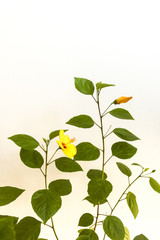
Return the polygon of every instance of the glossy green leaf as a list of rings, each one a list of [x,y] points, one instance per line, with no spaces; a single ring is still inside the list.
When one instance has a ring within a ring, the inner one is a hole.
[[[11,140],[17,145],[22,148],[32,150],[38,147],[39,145],[38,141],[32,137],[28,135],[22,134],[19,134],[9,137],[10,141]]]
[[[0,239],[5,240],[18,240],[15,237],[15,232],[14,228],[15,224],[15,219],[12,217],[8,216],[8,217],[1,218],[0,221]]]
[[[81,128],[91,128],[94,124],[94,122],[90,116],[86,115],[78,115],[80,116],[76,116],[72,118],[67,122],[65,123],[67,124],[75,126]]]
[[[126,129],[122,128],[115,128],[113,131],[113,133],[122,139],[129,141],[139,140],[139,138],[132,133]]]
[[[132,192],[128,192],[126,197],[127,203],[135,219],[137,217],[139,209],[138,211],[138,209],[137,200],[136,202],[136,197]]]
[[[63,172],[72,172],[83,171],[83,170],[79,164],[73,160],[69,158],[65,157],[60,157],[62,158],[59,158],[55,160],[55,164],[57,168],[58,169]]]
[[[86,227],[91,225],[93,223],[94,219],[93,215],[89,213],[85,213],[80,217],[79,221],[78,226]]]
[[[128,159],[132,157],[136,154],[137,150],[137,148],[136,148],[130,144],[126,142],[117,142],[113,144],[111,148],[112,152],[112,155],[117,157],[121,159]]]
[[[120,171],[127,176],[130,177],[132,174],[131,170],[124,164],[119,162],[116,162],[117,165]]]
[[[33,208],[36,213],[43,221],[45,223],[60,209],[61,205],[61,200],[60,196],[56,193],[52,191],[44,189],[38,191],[33,194],[31,202]]]
[[[24,192],[24,191],[25,190],[21,189],[15,187],[7,186],[5,187],[0,187],[0,206],[3,206],[8,204],[12,202]]]
[[[41,168],[44,162],[44,160],[42,156],[38,151],[34,150],[30,150],[21,148],[20,155],[20,157],[23,163],[27,166],[31,168]]]
[[[67,179],[57,179],[59,180],[52,181],[49,185],[49,190],[57,192],[60,196],[64,196],[70,194],[72,190],[72,186],[69,180]]]
[[[150,240],[143,235],[143,234],[141,234],[137,236],[132,240]]]
[[[89,95],[93,95],[94,91],[94,86],[93,82],[87,79],[83,78],[76,78],[75,76],[74,80],[75,78],[75,86],[78,91],[84,94]]]
[[[90,179],[102,178],[103,175],[103,179],[106,179],[107,177],[107,175],[104,171],[104,174],[101,170],[97,169],[90,169],[87,174],[87,177]]]
[[[96,83],[96,86],[97,90],[102,90],[100,89],[108,87],[112,86],[116,86],[113,84],[108,84],[100,82]]]
[[[124,240],[130,240],[130,235],[129,231],[127,227],[124,227],[125,231],[125,235]]]
[[[101,201],[105,200],[108,197],[112,190],[112,184],[108,181],[104,179],[96,178],[98,179],[95,179],[91,180],[88,184],[88,193],[91,198],[94,199],[95,203],[97,204]]]
[[[92,206],[95,206],[99,204],[101,205],[107,202],[107,199],[104,199],[99,202],[96,201],[98,200],[94,199],[94,195],[92,198],[92,196],[88,196],[85,198],[83,199],[86,200],[92,204],[94,205]]]
[[[16,240],[37,240],[38,236],[39,236],[41,228],[41,222],[32,217],[26,217],[24,218],[17,224],[15,228],[16,234]]]
[[[51,132],[49,136],[50,141],[51,140],[56,137],[60,135],[59,134],[60,130],[56,130],[52,132]],[[64,132],[68,131],[69,130],[64,130]]]
[[[81,143],[76,146],[77,148],[77,153],[74,157],[74,160],[83,161],[89,161],[96,160],[98,157],[99,159],[100,153],[99,149],[90,143],[88,142],[83,142]]]
[[[130,120],[134,120],[134,119],[128,111],[124,109],[120,108],[115,108],[117,109],[114,109],[108,112],[109,113],[113,116],[117,118]]]
[[[107,216],[104,221],[103,223],[103,227],[104,231],[107,235],[107,236],[113,240],[124,240],[125,232],[125,230],[123,224],[120,219],[115,216]]]
[[[18,221],[18,217],[5,215],[0,215],[0,219],[7,218],[9,217],[11,219],[12,218],[14,226]]]
[[[89,238],[89,240],[99,240],[98,236],[95,232],[94,230],[89,229],[85,229],[81,231],[79,236],[88,236]],[[85,238],[83,239],[85,240]]]
[[[160,193],[160,185],[154,178],[150,177],[149,180],[150,185],[156,192]]]

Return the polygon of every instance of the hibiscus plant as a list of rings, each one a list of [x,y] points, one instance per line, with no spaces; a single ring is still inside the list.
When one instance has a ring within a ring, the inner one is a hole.
[[[65,173],[83,171],[80,163],[90,161],[98,161],[99,168],[89,170],[83,176],[88,178],[88,186],[83,186],[88,194],[84,199],[94,207],[92,213],[85,212],[80,216],[78,226],[77,236],[76,240],[103,240],[107,239],[120,240],[129,240],[130,236],[129,231],[120,218],[114,214],[119,203],[123,200],[129,208],[134,218],[138,216],[138,206],[135,194],[131,191],[131,187],[134,183],[142,178],[148,179],[151,187],[160,194],[160,186],[158,182],[150,176],[156,171],[144,167],[137,163],[132,163],[129,168],[123,161],[131,158],[137,153],[137,148],[129,143],[140,139],[128,130],[124,128],[112,128],[111,126],[105,129],[104,119],[109,115],[122,120],[133,120],[132,115],[125,109],[117,107],[117,105],[130,101],[133,97],[120,97],[113,101],[101,112],[100,95],[102,89],[115,86],[114,85],[100,82],[94,85],[93,82],[84,78],[75,78],[75,87],[80,93],[90,96],[97,106],[97,114],[99,121],[94,121],[89,115],[82,114],[72,118],[65,124],[77,127],[82,129],[97,127],[97,133],[101,138],[100,146],[98,147],[89,142],[82,142],[75,146],[75,138],[70,139],[65,130],[60,129],[50,132],[48,139],[43,138],[43,144],[39,143],[36,139],[31,136],[24,134],[17,134],[8,138],[20,147],[20,160],[28,167],[38,169],[44,177],[44,188],[37,191],[31,196],[31,204],[34,211],[37,215],[37,218],[27,216],[20,220],[14,216],[0,215],[0,239],[5,240],[49,240],[47,235],[45,239],[39,238],[41,230],[41,224],[54,230],[52,239],[60,240],[54,224],[54,216],[62,206],[62,198],[72,192],[72,185],[69,179],[65,179]],[[112,162],[112,159],[116,160],[117,158],[121,159],[115,163],[114,167],[118,169],[125,177],[127,185],[122,192],[115,203],[111,202],[110,197],[114,191],[113,184],[109,181],[110,177],[106,167]],[[11,186],[0,187],[0,207],[12,202],[24,192],[24,190]],[[48,183],[48,168],[52,165],[60,171],[64,173],[64,178],[54,180]],[[121,139],[113,144],[110,148],[111,156],[107,156],[106,151],[106,139],[112,134]],[[55,140],[57,146],[53,154],[49,155],[49,148]],[[133,239],[136,240],[147,240],[147,237],[141,233]],[[131,169],[139,168],[139,174],[133,178]],[[103,233],[102,239],[98,236],[97,229],[97,225]],[[62,151],[62,156],[57,158],[56,153]],[[59,137],[59,140],[55,139]]]

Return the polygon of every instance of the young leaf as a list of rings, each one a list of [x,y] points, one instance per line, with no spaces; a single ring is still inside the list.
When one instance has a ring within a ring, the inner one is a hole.
[[[125,231],[125,235],[124,240],[130,240],[130,235],[129,231],[127,227],[124,227]]]
[[[89,229],[85,229],[81,231],[79,237],[84,236],[90,237],[88,238],[79,238],[76,240],[99,240],[98,236],[97,235],[94,230]]]
[[[67,179],[57,179],[59,180],[52,181],[49,185],[49,190],[57,192],[60,196],[64,196],[70,194],[72,190],[72,186],[69,180]]]
[[[138,211],[138,209],[137,200],[136,202],[136,197],[132,192],[128,192],[126,197],[127,203],[135,219],[137,217],[139,209]]]
[[[32,217],[26,217],[24,218],[17,224],[15,228],[16,234],[16,240],[37,240],[38,237],[40,233],[41,226],[41,222],[40,222],[34,218]]]
[[[103,223],[103,227],[104,231],[107,235],[107,236],[113,240],[124,240],[125,232],[125,230],[123,224],[120,219],[115,216],[107,216],[104,221]]]
[[[120,108],[115,108],[117,109],[114,109],[108,112],[109,113],[113,116],[117,118],[123,119],[134,120],[134,119],[128,111],[124,109]]]
[[[139,138],[126,129],[122,128],[115,128],[113,131],[113,133],[122,139],[127,140],[125,141],[130,141],[139,140]]]
[[[136,148],[130,144],[126,142],[117,142],[113,144],[111,148],[112,152],[112,155],[117,157],[121,159],[128,159],[135,155],[136,151],[137,153],[137,148]]]
[[[136,163],[132,163],[131,165],[138,166],[142,168],[143,170],[143,168],[140,164]]]
[[[78,226],[86,227],[91,225],[93,223],[94,219],[93,215],[89,213],[85,213],[80,217],[79,221]]]
[[[51,140],[56,137],[60,135],[59,134],[60,130],[56,130],[52,132],[51,132],[49,136],[50,141]],[[64,130],[64,132],[68,131],[69,130]]]
[[[16,240],[14,226],[15,226],[14,219],[13,217],[7,216],[9,217],[1,218],[0,221],[0,239],[5,240]]]
[[[22,148],[32,150],[38,147],[39,145],[38,141],[32,137],[28,135],[22,134],[19,134],[9,137],[10,141],[11,140],[17,145]]]
[[[61,205],[61,200],[60,196],[56,193],[47,189],[42,189],[44,190],[39,190],[33,194],[31,202],[32,204],[32,206],[37,215],[43,220],[44,224],[60,209]]]
[[[72,172],[83,171],[83,170],[79,164],[73,160],[69,158],[65,157],[60,157],[62,158],[59,158],[55,160],[55,164],[57,168],[58,169],[63,172]]]
[[[105,200],[108,197],[112,190],[112,185],[109,181],[102,179],[99,178],[91,180],[88,184],[88,193],[91,198],[95,200],[93,201],[97,204],[101,201]]]
[[[97,90],[101,90],[101,89],[106,87],[115,86],[114,84],[108,84],[100,82],[99,82],[95,84],[97,85],[96,86]]]
[[[89,179],[102,178],[103,172],[101,170],[97,169],[90,169],[87,174],[87,176]],[[103,180],[104,179],[106,179],[107,178],[107,174],[104,172]]]
[[[42,156],[38,151],[34,150],[30,150],[21,148],[20,155],[20,157],[23,163],[27,166],[31,168],[41,168],[44,162],[44,160]]]
[[[98,157],[99,159],[100,153],[99,149],[90,143],[88,142],[83,142],[81,143],[76,146],[77,148],[77,153],[74,157],[74,160],[83,161],[89,161],[96,160]]]
[[[3,206],[8,204],[12,202],[24,192],[25,190],[14,187],[8,186],[4,187],[0,187],[0,206]]]
[[[84,78],[74,78],[75,80],[75,86],[78,91],[84,94],[89,95],[93,95],[94,91],[94,86],[93,82]]]
[[[160,193],[160,185],[154,178],[150,177],[149,180],[150,185],[156,192]]]
[[[127,176],[130,177],[132,174],[131,170],[124,164],[120,162],[116,162],[117,165],[120,171]]]
[[[137,236],[132,240],[150,240],[143,235],[143,234],[141,234]]]
[[[81,128],[91,128],[94,124],[94,122],[90,116],[86,115],[78,115],[80,116],[76,116],[72,118],[67,122],[65,123],[68,124]]]

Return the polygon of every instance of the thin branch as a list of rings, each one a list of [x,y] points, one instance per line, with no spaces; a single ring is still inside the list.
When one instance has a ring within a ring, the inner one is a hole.
[[[56,153],[60,148],[57,148],[53,155],[51,157],[47,164],[49,165],[50,164],[55,161],[55,160],[51,162],[52,159]]]
[[[97,101],[93,95],[92,96],[92,97],[97,104]]]
[[[109,158],[104,164],[105,165],[108,163],[113,156],[112,154]]]
[[[101,127],[95,122],[94,121],[95,125],[97,125],[101,130]]]
[[[45,175],[42,169],[40,167],[40,170],[43,175],[44,177]]]

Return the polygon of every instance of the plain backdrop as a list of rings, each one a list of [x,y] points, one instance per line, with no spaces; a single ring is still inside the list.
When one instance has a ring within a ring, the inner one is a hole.
[[[80,0],[58,0],[35,0],[19,1],[6,0],[0,2],[0,129],[0,161],[1,165],[0,172],[0,186],[14,186],[27,190],[14,202],[2,208],[0,213],[17,216],[21,219],[27,215],[37,217],[30,205],[30,200],[33,193],[39,189],[44,188],[44,180],[40,171],[25,167],[19,157],[19,148],[7,138],[13,135],[20,133],[31,135],[42,143],[42,137],[48,138],[49,133],[57,129],[69,128],[68,136],[76,138],[76,145],[82,141],[90,141],[93,145],[101,146],[100,134],[96,126],[87,130],[70,127],[65,124],[71,117],[81,114],[88,114],[98,121],[97,108],[92,98],[81,94],[74,88],[74,77],[81,77],[89,79],[95,83],[100,81],[117,85],[103,90],[101,98],[103,110],[113,100],[121,96],[133,96],[132,101],[128,102],[124,107],[129,110],[135,119],[134,121],[119,120],[109,116],[105,124],[106,130],[112,123],[112,127],[122,127],[126,128],[138,136],[141,140],[133,143],[138,149],[137,154],[131,159],[124,162],[129,166],[133,162],[137,162],[146,167],[157,170],[153,177],[160,182],[160,158],[159,154],[160,144],[160,98],[159,94],[160,88],[160,34],[159,30],[160,16],[159,12],[160,4],[158,0],[115,0],[111,1],[107,0]],[[60,239],[67,240],[74,240],[77,236],[77,226],[79,218],[84,212],[91,212],[94,216],[97,210],[84,200],[87,194],[87,181],[86,173],[89,168],[95,168],[99,166],[101,159],[94,162],[82,163],[85,172],[65,174],[55,169],[54,164],[49,171],[49,181],[59,178],[69,178],[73,186],[73,193],[63,198],[63,207],[54,217],[55,226]],[[121,203],[115,211],[115,215],[120,217],[129,230],[132,240],[137,235],[143,233],[149,240],[157,240],[159,235],[160,213],[160,195],[152,190],[148,183],[148,179],[143,179],[133,186],[132,191],[136,194],[139,207],[139,215],[135,221],[125,202]],[[107,170],[109,180],[113,182],[115,191],[109,199],[114,203],[127,184],[127,179],[117,169],[115,163],[118,159],[114,158]],[[52,231],[42,227],[41,238],[54,239]],[[111,135],[107,142],[107,156],[110,157],[110,146],[119,139]],[[138,168],[132,167],[135,177],[139,172]],[[102,230],[99,226],[98,231],[102,239]],[[52,143],[53,150],[57,147],[56,142]]]

